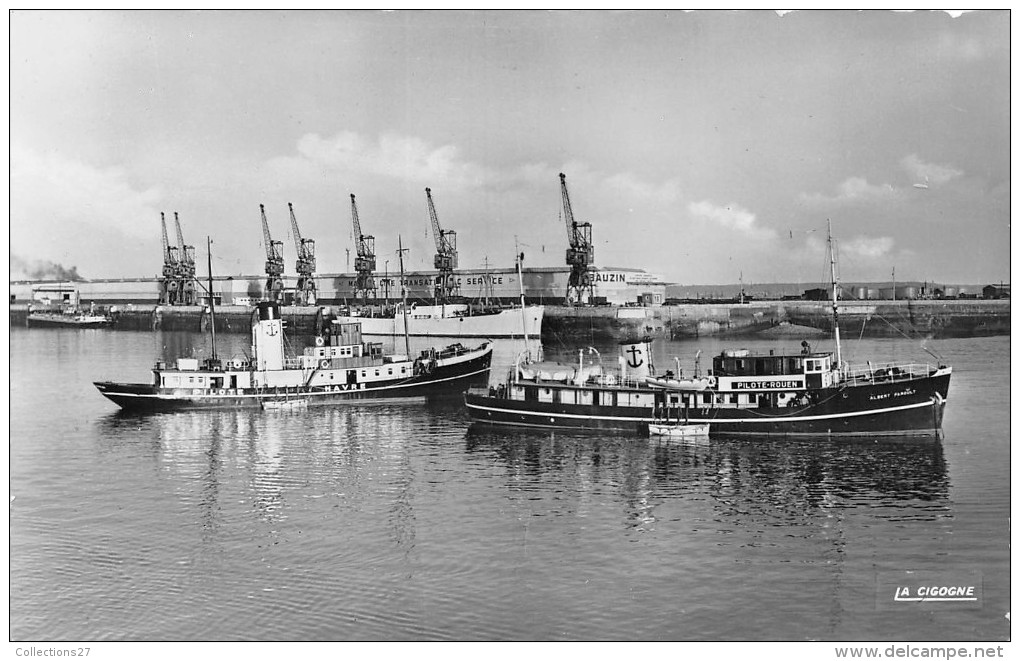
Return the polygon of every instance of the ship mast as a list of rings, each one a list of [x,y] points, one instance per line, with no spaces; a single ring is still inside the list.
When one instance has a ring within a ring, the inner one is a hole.
[[[525,300],[523,287],[522,264],[525,255],[520,250],[515,236],[515,241],[516,263],[518,275],[520,294],[522,326],[525,349],[527,349],[529,340],[527,328],[527,320],[525,308]]]
[[[406,250],[402,248],[402,239],[398,234],[398,250],[400,270],[400,277],[402,297],[402,312],[404,329],[405,351],[405,355],[410,357],[407,317],[407,308],[406,285],[404,274],[403,253]]]
[[[211,268],[211,238],[207,236],[208,273],[208,286],[210,314],[211,342],[211,359],[214,365],[218,362],[216,347],[215,314],[215,307],[213,291],[213,282]]]
[[[840,334],[838,319],[838,277],[836,271],[836,266],[831,229],[831,220],[827,219],[827,227],[830,264],[830,270],[832,285],[832,309],[836,359],[837,369],[842,369]]]

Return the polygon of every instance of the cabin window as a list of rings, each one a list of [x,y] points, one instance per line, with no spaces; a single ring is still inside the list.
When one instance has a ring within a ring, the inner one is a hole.
[[[364,378],[367,376],[367,371],[365,370],[361,370],[361,377]]]
[[[577,393],[577,403],[584,405],[592,405],[592,392],[587,390],[582,390]]]
[[[388,375],[392,375],[393,374],[393,370],[392,368],[388,368]]]
[[[189,383],[194,383],[195,377],[191,376],[190,378],[189,376]]]
[[[805,361],[806,365],[806,372],[820,372],[824,370],[824,359],[809,359]]]

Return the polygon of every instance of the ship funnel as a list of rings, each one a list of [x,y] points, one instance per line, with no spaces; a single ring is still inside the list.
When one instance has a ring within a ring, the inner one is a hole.
[[[257,304],[258,319],[260,322],[270,320],[281,318],[280,311],[280,306],[278,303],[270,301],[262,301]]]
[[[640,381],[651,374],[651,341],[649,337],[639,339],[627,340],[620,343],[620,370],[623,377]]]
[[[257,318],[253,320],[252,333],[252,353],[254,357],[255,369],[261,371],[283,369],[284,361],[283,324],[280,313],[280,307],[277,302],[259,302],[257,309]]]

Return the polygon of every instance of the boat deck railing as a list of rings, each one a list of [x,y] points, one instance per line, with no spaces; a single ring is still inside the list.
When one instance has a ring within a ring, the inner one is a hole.
[[[563,386],[578,388],[609,388],[646,389],[650,387],[644,378],[638,379],[611,374],[607,375],[590,375],[583,383],[578,384],[573,376],[556,379],[535,377],[529,378],[521,376],[514,378],[513,368],[508,376],[512,382],[519,383],[543,384]]]
[[[889,364],[881,366],[849,366],[843,376],[843,382],[850,385],[872,384],[878,382],[901,382],[931,375],[938,369],[930,364],[910,363],[903,364]]]

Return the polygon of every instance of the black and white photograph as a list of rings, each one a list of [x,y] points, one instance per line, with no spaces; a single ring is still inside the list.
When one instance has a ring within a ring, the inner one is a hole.
[[[9,656],[138,659],[140,654],[324,658],[410,652],[454,658],[491,654],[639,653],[695,658],[772,653],[783,658],[1007,658],[1011,651],[1011,422],[1010,10],[255,9],[9,9]],[[634,643],[632,650],[585,643]]]

